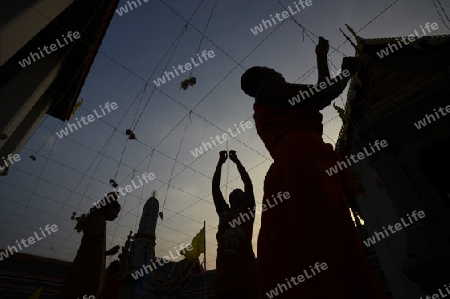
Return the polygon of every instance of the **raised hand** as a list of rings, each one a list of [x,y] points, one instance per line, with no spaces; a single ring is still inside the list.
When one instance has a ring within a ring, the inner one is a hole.
[[[319,37],[319,41],[317,46],[316,47],[315,51],[317,55],[323,56],[327,56],[329,49],[329,41],[322,37]]]
[[[227,151],[220,151],[219,155],[220,153],[219,163],[224,164],[228,157],[228,155]]]
[[[115,246],[109,250],[105,252],[105,255],[109,256],[110,255],[114,255],[119,251],[120,247],[121,246],[117,245]]]
[[[229,151],[229,156],[230,160],[231,160],[236,163],[238,160],[236,153],[236,151],[232,150]]]
[[[343,60],[341,67],[342,70],[346,70],[345,69],[349,71],[351,75],[354,75],[359,68],[361,67],[362,61],[360,58],[356,57],[344,57]]]

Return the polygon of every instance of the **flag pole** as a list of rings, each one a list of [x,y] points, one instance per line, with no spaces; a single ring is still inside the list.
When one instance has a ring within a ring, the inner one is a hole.
[[[206,269],[206,221],[204,221],[204,271],[205,269],[204,278],[204,298],[206,299],[206,289],[207,285],[206,278],[207,274]]]

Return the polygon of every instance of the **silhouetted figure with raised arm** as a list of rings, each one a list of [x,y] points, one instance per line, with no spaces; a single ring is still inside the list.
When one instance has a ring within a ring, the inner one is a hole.
[[[68,275],[65,280],[59,296],[60,299],[77,299],[87,295],[87,297],[92,296],[99,298],[102,288],[103,276],[105,268],[106,244],[106,221],[112,221],[116,219],[121,209],[121,205],[117,202],[118,192],[109,192],[103,200],[105,204],[99,208],[95,207],[91,208],[89,214],[84,214],[79,217],[72,216],[72,219],[76,219],[77,223],[75,228],[78,232],[83,231],[83,236],[75,258],[72,264]]]
[[[230,206],[226,203],[220,188],[221,169],[227,158],[227,151],[221,151],[219,160],[213,177],[212,186],[212,194],[217,213],[219,216],[219,224],[218,231],[216,235],[218,245],[217,252],[215,282],[216,298],[221,299],[245,299],[250,299],[257,298],[256,260],[252,247],[252,239],[255,205],[252,182],[248,174],[236,155],[235,151],[229,151],[229,157],[236,165],[244,185],[244,192],[240,189],[234,189],[229,196],[229,200]]]
[[[128,260],[127,256],[128,254],[126,249],[122,246],[122,252],[119,256],[119,260],[114,260],[116,261],[111,262],[105,274],[103,282],[103,286],[101,295],[96,299],[119,299],[119,295],[122,287],[123,281],[124,281],[128,271]]]
[[[327,55],[329,48],[327,39],[319,38],[319,43],[316,49],[318,73],[318,85],[288,84],[281,74],[267,67],[252,67],[244,73],[241,79],[241,87],[246,94],[255,98],[254,109],[254,118],[257,131],[274,161],[265,177],[263,204],[267,204],[268,199],[279,192],[289,192],[291,198],[262,213],[261,227],[258,237],[257,257],[259,298],[315,298],[376,299],[385,298],[381,285],[371,266],[350,214],[347,199],[357,194],[356,188],[351,178],[349,171],[345,168],[333,176],[328,175],[325,171],[341,160],[330,144],[326,144],[322,139],[323,128],[321,110],[330,105],[332,101],[342,93],[351,77],[355,74],[360,64],[360,60],[353,57],[344,57],[342,65],[342,75],[331,79],[327,61]]]

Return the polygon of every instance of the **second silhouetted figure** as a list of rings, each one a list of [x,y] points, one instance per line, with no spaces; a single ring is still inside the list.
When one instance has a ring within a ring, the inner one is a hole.
[[[215,282],[216,298],[220,299],[229,298],[237,299],[241,298],[250,299],[257,298],[256,260],[252,247],[252,238],[254,218],[255,203],[252,183],[250,178],[244,167],[237,157],[235,151],[229,151],[229,158],[236,164],[241,177],[244,183],[244,192],[240,189],[234,189],[230,194],[229,199],[230,207],[225,201],[220,188],[221,168],[227,158],[227,151],[221,151],[219,160],[213,177],[212,186],[212,194],[217,213],[219,216],[219,224],[218,231],[216,236],[218,245],[217,252]]]

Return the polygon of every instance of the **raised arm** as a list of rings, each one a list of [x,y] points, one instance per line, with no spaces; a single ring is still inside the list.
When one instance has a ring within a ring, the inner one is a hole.
[[[343,92],[348,82],[360,67],[361,59],[354,57],[344,57],[341,68],[343,73],[335,78],[331,78],[328,65],[328,57],[329,45],[328,41],[322,37],[319,37],[319,42],[315,50],[317,60],[318,80],[316,85],[293,84],[287,83],[280,74],[273,70],[271,74],[262,80],[256,92],[256,103],[270,105],[275,107],[298,110],[298,109],[313,108],[321,110],[328,106],[336,98]]]
[[[237,157],[236,152],[237,151],[230,150],[229,153],[230,160],[232,160],[236,165],[239,173],[244,184],[244,190],[247,198],[248,198],[250,207],[254,207],[255,205],[254,195],[252,182],[245,168]]]
[[[221,169],[223,165],[227,158],[227,152],[225,151],[221,151],[220,153],[220,157],[213,176],[212,185],[212,193],[213,199],[216,209],[216,211],[219,216],[225,211],[230,208],[226,202],[220,189]]]
[[[117,245],[115,246],[109,250],[108,249],[105,253],[106,256],[112,255],[115,255],[120,249],[120,247],[121,246]]]
[[[336,98],[342,93],[352,76],[360,66],[360,62],[359,58],[351,57],[345,57],[342,64],[343,74],[334,79],[328,79],[329,83],[323,81],[318,85],[290,84],[279,78],[273,77],[266,77],[259,86],[256,102],[281,108],[294,109],[314,108],[321,110],[328,106]]]
[[[319,42],[316,48],[317,65],[318,71],[318,84],[321,82],[325,82],[326,78],[330,78],[330,74],[328,64],[328,60],[327,60],[329,48],[329,44],[328,40],[324,39],[323,37],[319,37]]]

